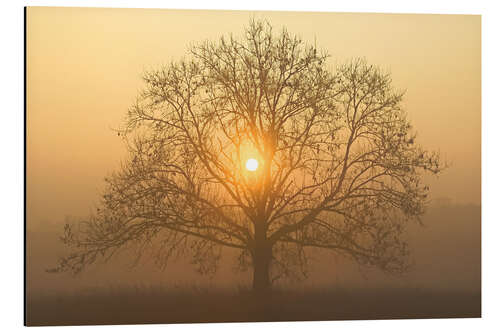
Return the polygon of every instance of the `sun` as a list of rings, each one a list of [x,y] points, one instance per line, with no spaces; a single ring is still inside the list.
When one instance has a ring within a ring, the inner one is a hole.
[[[257,167],[258,169],[258,164],[259,164],[257,160],[253,158],[251,158],[246,161],[246,169],[250,171],[256,171]]]

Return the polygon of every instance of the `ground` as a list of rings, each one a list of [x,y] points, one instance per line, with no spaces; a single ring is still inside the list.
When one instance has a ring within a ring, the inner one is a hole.
[[[314,290],[307,293],[279,290],[259,300],[247,292],[218,292],[203,290],[168,290],[155,288],[147,289],[138,288],[134,290],[98,290],[52,297],[48,296],[31,298],[27,305],[28,309],[27,324],[31,326],[48,325],[144,324],[153,323],[194,323],[217,322],[336,320],[348,320],[442,318],[481,317],[481,297],[479,293],[465,293],[435,292],[428,290],[409,289],[369,290]]]

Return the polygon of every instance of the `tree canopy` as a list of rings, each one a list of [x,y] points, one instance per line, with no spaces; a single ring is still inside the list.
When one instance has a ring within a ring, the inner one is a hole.
[[[416,137],[401,105],[403,93],[393,88],[390,75],[360,58],[332,68],[327,63],[329,55],[284,29],[276,33],[268,22],[251,21],[241,37],[222,37],[216,42],[207,41],[190,47],[186,58],[145,74],[143,91],[128,112],[125,125],[119,132],[127,145],[129,153],[121,168],[106,179],[107,186],[100,207],[75,230],[74,226],[66,225],[63,241],[74,248],[73,253],[61,259],[55,271],[72,271],[76,273],[102,256],[106,258],[130,243],[144,245],[156,241],[158,263],[164,263],[172,254],[190,255],[203,273],[216,270],[223,246],[239,251],[238,264],[241,268],[253,267],[254,272],[254,289],[267,289],[273,279],[301,272],[307,263],[306,247],[327,249],[352,258],[360,264],[378,267],[386,272],[402,272],[408,267],[408,248],[402,236],[405,224],[423,214],[429,188],[420,182],[424,172],[439,173],[442,169],[438,154],[424,150],[416,141]],[[256,170],[246,169],[248,159],[255,159],[258,163]]]

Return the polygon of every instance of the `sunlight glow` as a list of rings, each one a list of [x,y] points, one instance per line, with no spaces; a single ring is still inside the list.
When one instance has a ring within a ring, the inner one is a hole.
[[[258,167],[258,163],[259,164],[257,160],[253,158],[251,158],[246,161],[246,166],[247,170],[251,171],[255,171]]]

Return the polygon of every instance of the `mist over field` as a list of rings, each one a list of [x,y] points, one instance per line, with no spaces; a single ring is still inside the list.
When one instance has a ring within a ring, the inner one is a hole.
[[[211,277],[198,274],[188,260],[175,260],[162,272],[147,258],[131,268],[132,251],[122,254],[106,264],[98,264],[76,277],[48,273],[44,270],[55,265],[54,257],[66,253],[57,239],[61,229],[54,225],[48,230],[29,230],[27,234],[27,249],[28,321],[33,325],[56,324],[68,324],[192,322],[266,320],[363,319],[445,317],[479,317],[481,308],[481,246],[480,205],[449,205],[433,205],[423,219],[424,227],[411,225],[407,233],[414,263],[413,269],[401,276],[393,276],[361,268],[344,259],[318,251],[313,261],[308,279],[300,282],[286,281],[276,282],[277,294],[268,301],[272,310],[260,311],[248,295],[251,285],[251,275],[233,271],[231,259],[224,259],[218,273]],[[215,309],[211,314],[205,312],[207,308]],[[106,308],[106,315],[102,314],[101,308]]]

